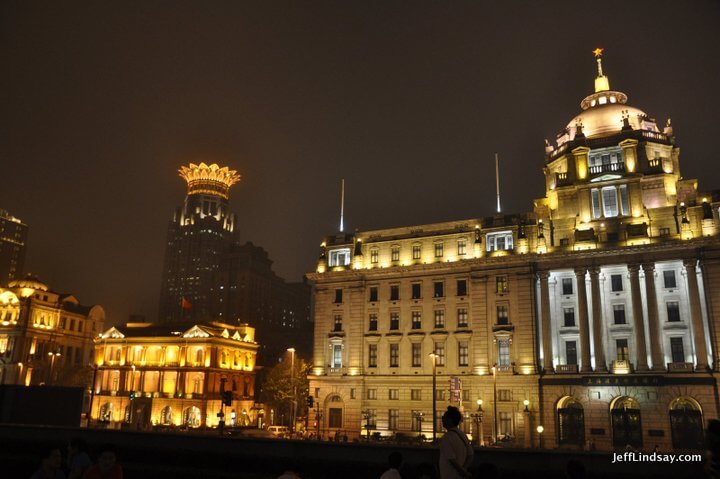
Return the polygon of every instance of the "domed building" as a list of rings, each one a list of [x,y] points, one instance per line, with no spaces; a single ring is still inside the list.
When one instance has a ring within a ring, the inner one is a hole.
[[[613,90],[602,68],[602,49],[595,52],[598,71],[594,92],[580,102],[581,111],[572,118],[553,145],[546,141],[544,169],[546,196],[534,201],[532,212],[481,217],[432,224],[335,234],[324,238],[316,271],[307,275],[314,284],[315,345],[310,390],[315,396],[315,425],[320,435],[435,437],[442,434],[440,416],[448,404],[459,406],[466,416],[463,426],[477,445],[617,449],[659,446],[663,450],[701,448],[705,419],[717,416],[718,341],[712,334],[720,320],[720,240],[718,236],[718,191],[699,191],[697,179],[682,179],[674,133],[669,118],[661,131],[656,121],[641,109],[628,105],[628,94]]]

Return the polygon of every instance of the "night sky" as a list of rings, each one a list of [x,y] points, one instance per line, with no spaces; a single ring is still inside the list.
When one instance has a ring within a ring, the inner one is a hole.
[[[494,210],[494,152],[500,153],[503,211],[530,212],[533,198],[543,196],[543,139],[553,138],[580,111],[579,100],[592,92],[596,69],[592,49],[605,47],[604,68],[613,88],[627,93],[630,104],[657,118],[660,127],[672,116],[684,178],[700,177],[702,189],[720,188],[717,145],[720,104],[720,4],[714,1],[672,2],[446,2],[377,1],[249,2],[191,1],[83,2],[4,1],[0,6],[0,206],[30,225],[26,268],[58,291],[74,293],[82,302],[106,307],[109,325],[125,321],[131,312],[156,318],[167,223],[186,192],[177,167],[190,162],[217,162],[239,171],[243,180],[231,190],[231,206],[238,215],[242,238],[267,248],[278,274],[295,282],[314,267],[321,237],[338,230],[340,179],[346,178],[346,230],[379,228],[488,216]]]

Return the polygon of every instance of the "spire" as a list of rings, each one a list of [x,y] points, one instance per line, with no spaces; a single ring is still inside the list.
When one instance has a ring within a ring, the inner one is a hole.
[[[598,75],[595,79],[595,93],[606,91],[610,90],[609,78],[603,74],[602,65],[602,54],[604,49],[600,48],[596,48],[593,52],[595,56],[597,62],[598,70]]]
[[[341,179],[341,200],[340,221],[340,226],[339,230],[340,232],[344,232],[344,206],[345,188],[344,179]]]
[[[501,212],[500,194],[499,171],[499,157],[497,153],[495,153],[495,157],[496,179],[496,184],[497,206],[497,213],[500,214]]]

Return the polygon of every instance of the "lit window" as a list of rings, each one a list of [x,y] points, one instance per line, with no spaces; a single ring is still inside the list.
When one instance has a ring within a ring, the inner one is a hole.
[[[436,355],[436,366],[445,366],[445,346],[444,342],[435,342],[435,348],[434,352]]]
[[[466,240],[464,239],[459,239],[457,245],[457,252],[458,256],[461,256],[466,254]]]
[[[457,313],[457,319],[458,327],[467,327],[468,325],[468,312],[467,308],[458,308]]]
[[[618,216],[617,192],[615,187],[602,187],[603,212],[605,217],[614,217]]]
[[[391,312],[390,315],[390,330],[398,330],[399,328],[399,312]]]
[[[421,329],[422,325],[421,324],[421,311],[412,311],[411,316],[412,320],[411,327],[413,329]]]
[[[497,320],[496,324],[501,325],[509,325],[508,310],[508,305],[496,305]]]
[[[445,327],[445,311],[443,310],[435,310],[434,313],[434,327],[437,329],[441,329]]]
[[[468,342],[458,342],[458,366],[468,366]]]
[[[436,258],[442,257],[444,253],[444,244],[442,243],[435,243],[434,247],[435,255]]]
[[[370,346],[369,344],[368,355],[368,367],[377,367],[377,345],[375,344],[371,344]]]
[[[508,281],[507,276],[503,275],[501,276],[497,276],[496,279],[496,293],[507,293],[508,291]]]
[[[332,359],[333,357],[333,362],[332,367],[335,368],[341,368],[342,366],[342,345],[338,344],[334,344],[333,347],[333,354]]]
[[[498,366],[510,366],[510,340],[506,338],[507,339],[497,339],[498,355]]]
[[[422,347],[421,343],[412,343],[412,367],[420,367],[422,364]]]
[[[391,250],[391,260],[394,262],[399,261],[400,257],[400,247],[398,246],[393,246]]]
[[[394,344],[390,344],[390,367],[398,367],[399,359],[399,344],[395,343]]]
[[[372,264],[376,264],[378,263],[378,259],[379,253],[378,249],[372,249],[370,253],[370,259]]]
[[[513,250],[513,237],[512,232],[508,231],[503,231],[505,232],[490,233],[486,235],[486,251]]]
[[[413,245],[412,250],[412,259],[417,260],[421,259],[421,245]]]
[[[377,331],[378,316],[377,313],[370,313],[369,316],[369,325],[368,330],[371,331]]]
[[[350,248],[344,248],[330,251],[329,256],[329,266],[333,267],[336,266],[345,266],[350,264]]]

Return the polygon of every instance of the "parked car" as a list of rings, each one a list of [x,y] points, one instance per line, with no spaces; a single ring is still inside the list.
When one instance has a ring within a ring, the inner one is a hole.
[[[267,430],[271,433],[276,437],[287,437],[290,435],[290,431],[288,427],[286,426],[279,426],[275,425],[273,426],[269,426]]]

